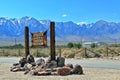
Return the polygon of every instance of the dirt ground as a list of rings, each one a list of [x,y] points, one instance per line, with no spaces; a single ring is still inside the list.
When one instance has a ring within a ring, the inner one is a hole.
[[[108,69],[104,69],[88,68],[83,68],[84,74],[82,75],[76,75],[60,76],[53,75],[51,76],[33,76],[29,74],[25,75],[23,73],[25,72],[12,72],[9,70],[12,65],[11,63],[0,63],[0,80],[120,80],[120,70]]]

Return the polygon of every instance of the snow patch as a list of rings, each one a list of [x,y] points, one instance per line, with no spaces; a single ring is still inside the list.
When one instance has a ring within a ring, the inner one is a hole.
[[[87,25],[89,23],[85,22],[79,22],[76,24],[82,26],[83,25]]]
[[[42,21],[40,21],[41,24],[46,24]]]
[[[6,23],[6,20],[0,20],[0,25],[3,25],[1,24]]]
[[[20,24],[20,19],[18,19],[18,24]]]

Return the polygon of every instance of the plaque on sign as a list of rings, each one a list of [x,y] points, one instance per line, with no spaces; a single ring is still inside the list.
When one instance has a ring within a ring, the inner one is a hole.
[[[44,32],[41,32],[31,33],[32,39],[31,43],[32,41],[32,47],[47,46],[47,31]]]

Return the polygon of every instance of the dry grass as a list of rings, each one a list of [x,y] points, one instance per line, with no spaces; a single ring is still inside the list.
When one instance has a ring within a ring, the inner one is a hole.
[[[79,49],[75,48],[61,48],[61,54],[63,57],[70,58],[79,58],[86,57],[84,56],[85,52],[84,48]],[[0,56],[25,56],[25,49],[0,49]],[[50,54],[50,48],[30,48],[30,53],[35,56],[38,57],[48,57]],[[90,50],[96,53],[89,52],[91,51],[87,51],[88,57],[95,57],[100,55],[100,57],[105,57],[107,54],[106,55],[107,51],[106,53],[106,48],[102,48],[104,47],[100,48],[90,48]],[[113,55],[116,56],[118,56],[112,52],[120,53],[120,51],[119,47],[114,48],[112,47],[109,48],[114,51],[110,51],[109,49],[108,53],[109,51],[109,57],[112,57]],[[60,48],[56,48],[56,54],[57,56],[60,52],[59,51]]]
[[[25,56],[25,49],[0,49],[0,56]],[[46,56],[44,57],[49,56],[50,52],[49,48],[30,48],[30,53],[35,56],[41,57],[42,55],[43,57]]]

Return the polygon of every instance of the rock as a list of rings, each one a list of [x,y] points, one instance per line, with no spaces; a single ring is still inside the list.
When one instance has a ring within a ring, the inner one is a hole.
[[[35,64],[37,63],[33,62],[31,63],[32,67],[35,66],[37,65]]]
[[[11,69],[12,72],[16,72],[20,70],[17,68],[14,69]]]
[[[25,71],[25,68],[24,67],[20,67],[20,71]]]
[[[24,68],[27,69],[33,68],[32,67],[32,65],[28,63],[26,64],[25,64]]]
[[[69,68],[73,69],[73,65],[71,64],[66,64],[65,67],[69,67]]]
[[[15,72],[20,71],[20,67],[21,69],[20,65],[16,65],[16,66],[9,67],[11,68],[10,71]]]
[[[37,66],[41,66],[41,65],[45,64],[45,60],[41,58],[37,60],[36,63]]]
[[[25,71],[24,74],[25,74],[29,73],[30,69],[31,71],[32,65],[28,63],[27,64],[26,63],[24,67]]]
[[[42,66],[37,67],[35,70],[39,72],[44,71],[46,71],[46,66],[44,65],[40,65]]]
[[[65,76],[70,74],[71,73],[71,69],[67,67],[59,67],[57,70],[58,75],[60,75]]]
[[[49,72],[49,71],[56,72],[57,70],[57,68],[47,68],[46,71]]]
[[[51,62],[51,58],[49,56],[48,59],[47,58],[46,63],[50,63]]]
[[[27,63],[29,63],[30,64],[35,62],[34,58],[30,53],[27,57]]]
[[[31,70],[30,73],[32,75],[38,75],[38,71],[34,70]]]
[[[41,71],[43,72],[38,72],[38,74],[36,75],[41,76],[51,75],[51,72]]]
[[[65,64],[65,58],[61,57],[58,57],[57,60],[57,67],[63,67]]]
[[[58,73],[56,72],[51,72],[51,75],[58,75]]]
[[[49,68],[56,68],[57,66],[57,62],[56,61],[52,61],[48,63],[46,63],[46,67]]]
[[[25,67],[23,66],[27,63],[26,58],[21,58],[19,61],[20,66],[23,67]]]
[[[19,65],[19,63],[14,63],[13,66],[15,66]]]
[[[81,66],[77,64],[76,66],[75,64],[75,68],[74,66],[72,73],[75,74],[83,74],[83,70]]]

